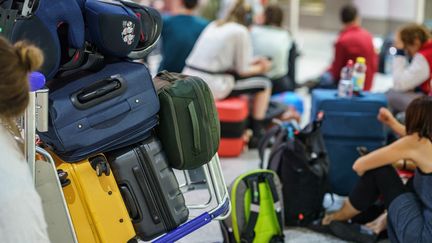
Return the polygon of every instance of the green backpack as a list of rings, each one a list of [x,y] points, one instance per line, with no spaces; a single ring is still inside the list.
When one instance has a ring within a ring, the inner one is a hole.
[[[282,194],[282,186],[278,177],[272,170],[255,170],[238,177],[233,183],[230,188],[231,193],[232,212],[229,218],[220,223],[224,237],[224,242],[229,243],[235,243],[239,242],[250,243],[280,243],[284,242],[283,226],[284,224]]]
[[[209,162],[217,152],[220,140],[220,125],[216,108],[212,93],[205,81],[198,77],[190,76],[162,71],[154,79],[155,87],[158,93],[160,104],[159,118],[160,120],[157,132],[167,156],[169,162],[172,167],[180,170],[195,169]]]

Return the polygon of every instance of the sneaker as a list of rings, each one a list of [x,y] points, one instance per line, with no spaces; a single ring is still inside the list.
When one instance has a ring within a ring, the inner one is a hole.
[[[377,242],[378,238],[378,234],[377,236],[373,231],[362,225],[358,224],[352,224],[345,222],[338,221],[334,221],[329,224],[330,229],[334,235],[343,240],[356,242],[363,243],[373,243]]]

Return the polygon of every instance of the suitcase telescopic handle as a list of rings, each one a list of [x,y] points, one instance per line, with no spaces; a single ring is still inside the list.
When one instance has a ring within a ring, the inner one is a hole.
[[[120,95],[123,94],[126,89],[126,83],[123,78],[119,75],[114,75],[109,78],[95,82],[89,86],[81,89],[73,94],[72,93],[71,100],[75,107],[82,110],[90,108],[94,106],[102,103],[107,100],[111,99]]]

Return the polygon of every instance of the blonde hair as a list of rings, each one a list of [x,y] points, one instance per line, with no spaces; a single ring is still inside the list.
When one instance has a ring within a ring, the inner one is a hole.
[[[238,23],[246,26],[248,24],[246,19],[248,14],[251,14],[252,10],[251,6],[243,0],[236,0],[235,4],[232,7],[229,11],[225,18],[222,19],[217,22],[217,25],[220,26],[227,23],[232,22]]]
[[[14,120],[17,117],[25,111],[29,101],[29,91],[28,74],[32,71],[38,70],[43,62],[43,56],[41,50],[27,42],[21,41],[13,45],[9,43],[10,42],[0,36],[0,117],[15,136],[20,137],[19,131]]]

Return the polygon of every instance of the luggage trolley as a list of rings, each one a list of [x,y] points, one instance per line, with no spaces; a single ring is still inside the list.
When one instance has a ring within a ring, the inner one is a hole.
[[[45,82],[44,76],[36,72],[31,74],[29,79],[31,88],[29,104],[23,117],[19,119],[18,124],[20,124],[25,140],[25,154],[31,173],[32,179],[35,184],[35,188],[42,199],[42,205],[44,212],[49,237],[52,242],[78,243],[76,236],[60,182],[58,178],[58,173],[53,159],[49,153],[36,145],[36,130],[43,132],[48,130],[48,89],[43,89]]]
[[[161,243],[174,242],[190,234],[208,224],[213,220],[224,220],[231,214],[231,205],[228,190],[222,172],[218,154],[216,154],[209,163],[201,167],[198,171],[203,173],[199,176],[203,176],[205,180],[198,183],[198,185],[192,181],[187,173],[191,171],[176,172],[179,182],[183,174],[185,182],[180,185],[186,200],[188,199],[187,194],[197,189],[207,189],[209,194],[209,198],[206,203],[198,204],[191,204],[187,205],[190,210],[208,210],[193,218],[171,231],[153,241],[155,243]],[[212,203],[217,203],[213,208],[209,209],[212,205]]]
[[[43,207],[48,227],[48,232],[50,239],[54,242],[63,242],[78,243],[72,222],[64,196],[58,173],[53,159],[49,153],[40,147],[36,146],[36,130],[42,132],[47,130],[48,112],[48,89],[39,89],[43,87],[42,76],[35,72],[30,78],[31,86],[33,90],[30,94],[30,102],[25,114],[19,121],[20,126],[24,134],[25,140],[25,148],[26,158],[29,164],[31,174],[37,190],[43,200]],[[199,176],[205,179],[197,184],[191,180],[188,171],[176,171],[179,182],[182,174],[185,182],[179,186],[187,199],[188,193],[203,189],[207,189],[209,197],[206,202],[199,204],[189,204],[188,208],[195,211],[202,210],[207,210],[199,215],[190,219],[189,221],[153,241],[157,243],[174,242],[186,236],[208,224],[213,220],[222,220],[228,217],[231,211],[231,207],[228,190],[222,172],[220,162],[217,153],[208,164],[201,166]]]

